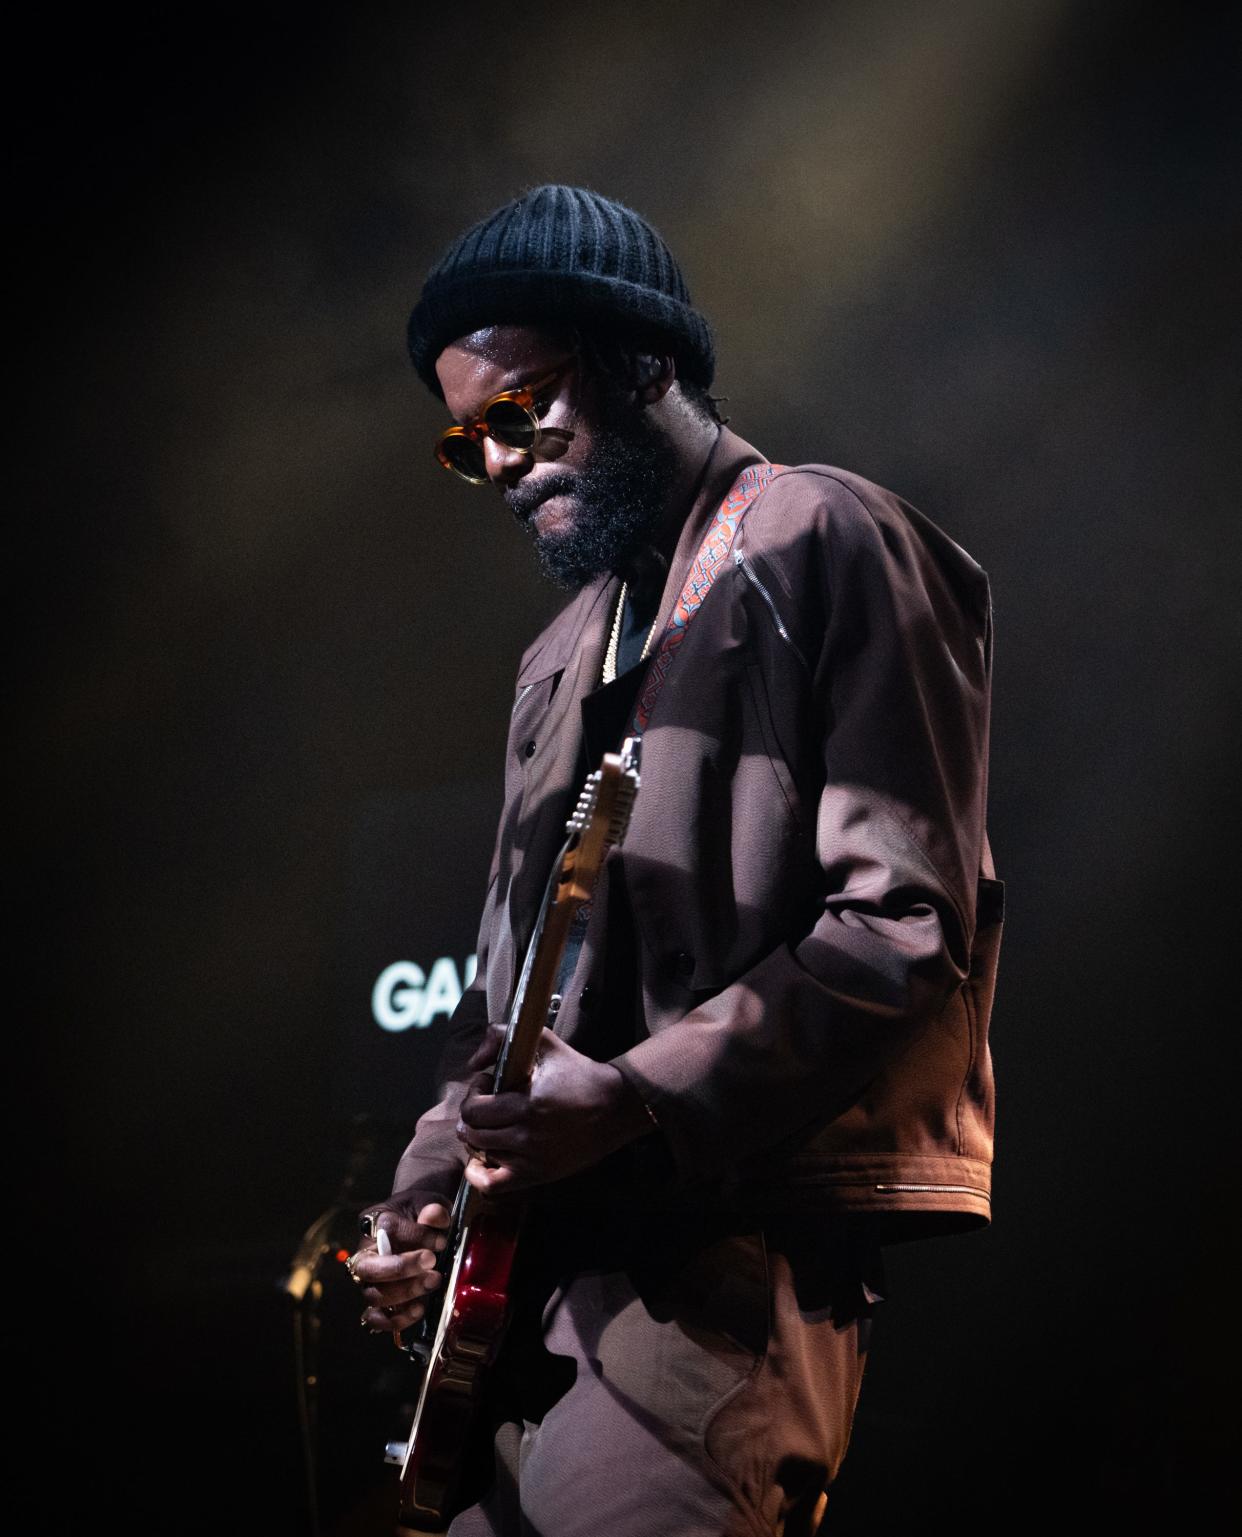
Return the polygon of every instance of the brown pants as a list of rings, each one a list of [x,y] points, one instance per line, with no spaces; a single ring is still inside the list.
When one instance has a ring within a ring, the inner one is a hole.
[[[791,1537],[806,1537],[817,1527],[826,1491],[845,1453],[865,1361],[875,1290],[875,1253],[845,1242],[814,1247],[783,1241],[769,1230],[665,1245],[636,1264],[578,1272],[559,1284],[508,1353],[507,1375],[514,1390],[508,1414],[494,1429],[492,1488],[451,1523],[450,1537]]]

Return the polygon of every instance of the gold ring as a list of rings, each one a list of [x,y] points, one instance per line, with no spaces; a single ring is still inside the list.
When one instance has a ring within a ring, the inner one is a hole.
[[[357,1283],[358,1279],[356,1266],[360,1257],[360,1252],[356,1252],[350,1256],[346,1263],[346,1267],[352,1279]]]

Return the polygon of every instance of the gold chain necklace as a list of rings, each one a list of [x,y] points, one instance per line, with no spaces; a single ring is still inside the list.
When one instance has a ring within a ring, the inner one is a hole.
[[[627,583],[623,581],[620,592],[613,624],[603,666],[602,683],[608,684],[616,680],[618,651],[625,603],[627,595]],[[648,657],[655,635],[659,616],[658,611],[643,645],[640,661]]]

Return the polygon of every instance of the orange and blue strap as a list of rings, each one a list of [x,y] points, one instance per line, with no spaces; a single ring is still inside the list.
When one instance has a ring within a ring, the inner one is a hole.
[[[653,708],[691,623],[725,565],[743,517],[754,500],[783,466],[764,463],[747,467],[723,500],[690,567],[686,581],[652,657],[639,694],[631,728],[632,736],[641,736],[650,721]]]

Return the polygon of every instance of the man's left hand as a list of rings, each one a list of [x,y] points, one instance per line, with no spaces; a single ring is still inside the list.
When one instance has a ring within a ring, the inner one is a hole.
[[[470,1159],[464,1177],[480,1192],[496,1194],[519,1190],[569,1176],[595,1163],[611,1152],[653,1129],[653,1123],[640,1099],[617,1068],[584,1056],[545,1028],[529,1093],[511,1092],[491,1094],[492,1074],[481,1070],[494,1063],[504,1039],[504,1026],[493,1025],[469,1065],[477,1071],[460,1108],[458,1135],[471,1150],[486,1157]]]

